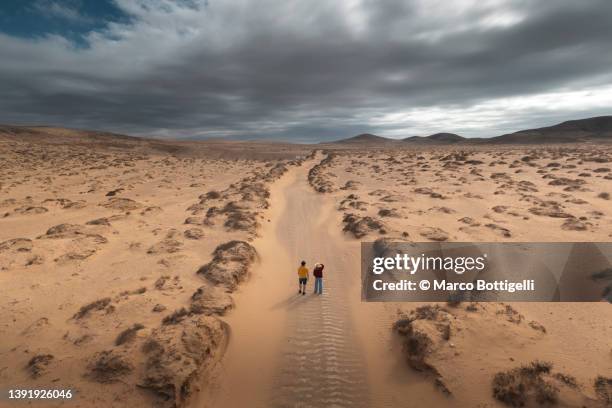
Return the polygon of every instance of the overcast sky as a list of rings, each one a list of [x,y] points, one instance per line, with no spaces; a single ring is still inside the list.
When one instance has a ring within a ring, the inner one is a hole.
[[[585,117],[612,114],[612,1],[608,0],[302,0],[193,0],[187,1],[149,0],[3,0],[0,4],[0,123],[57,125],[165,137],[214,137],[233,136],[312,141],[336,139],[366,132],[392,137],[405,137],[447,131],[470,137],[489,136]]]

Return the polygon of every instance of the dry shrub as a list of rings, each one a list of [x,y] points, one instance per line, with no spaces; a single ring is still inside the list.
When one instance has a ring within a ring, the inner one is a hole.
[[[103,351],[96,354],[93,361],[88,366],[89,372],[88,376],[95,381],[102,383],[109,383],[116,382],[121,377],[133,371],[133,367],[131,363],[125,359],[122,355],[117,354],[112,351]]]
[[[498,373],[494,376],[493,383],[493,394],[496,399],[510,406],[525,406],[529,401],[534,400],[538,405],[549,404],[554,404],[557,402],[559,389],[544,378],[544,374],[550,374],[552,367],[552,363],[548,362],[535,361],[526,365],[507,371]]]
[[[115,341],[115,346],[119,346],[128,342],[132,341],[136,336],[137,331],[144,329],[144,325],[140,324],[141,323],[137,323],[121,332],[118,336]]]
[[[594,386],[597,395],[599,399],[603,401],[607,406],[612,405],[612,378],[607,378],[600,375],[595,379]]]
[[[40,354],[36,355],[30,359],[26,367],[27,370],[32,378],[37,378],[41,376],[44,372],[46,368],[54,358],[54,356],[50,354]]]
[[[72,317],[75,319],[80,319],[88,315],[92,311],[97,310],[101,310],[107,307],[111,303],[111,298],[107,297],[95,301],[91,303],[81,307],[79,311]]]

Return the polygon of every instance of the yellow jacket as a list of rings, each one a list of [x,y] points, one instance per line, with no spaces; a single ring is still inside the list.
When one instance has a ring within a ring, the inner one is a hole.
[[[298,274],[299,278],[308,278],[309,269],[304,266],[300,266],[298,269]]]

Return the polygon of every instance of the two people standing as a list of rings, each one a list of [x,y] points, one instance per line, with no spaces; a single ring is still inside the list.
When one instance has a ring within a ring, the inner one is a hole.
[[[315,283],[314,294],[318,294],[321,295],[323,290],[323,273],[324,265],[317,262],[313,271],[313,275],[315,279]],[[298,293],[304,295],[305,295],[306,287],[309,275],[309,271],[306,266],[306,262],[302,261],[300,266],[298,269],[299,289]]]

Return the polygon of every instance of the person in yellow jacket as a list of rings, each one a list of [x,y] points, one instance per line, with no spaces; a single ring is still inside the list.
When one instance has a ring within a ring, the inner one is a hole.
[[[298,270],[299,285],[299,289],[298,293],[304,295],[305,295],[306,291],[306,287],[309,275],[309,271],[306,267],[306,262],[301,260],[301,264]]]

